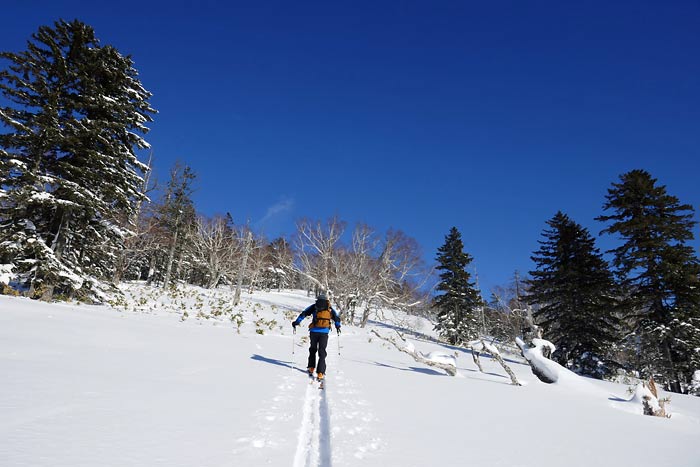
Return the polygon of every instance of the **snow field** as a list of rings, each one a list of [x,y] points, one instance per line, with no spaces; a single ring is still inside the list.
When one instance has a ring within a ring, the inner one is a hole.
[[[700,460],[700,398],[671,395],[671,420],[641,416],[641,407],[629,401],[627,386],[566,375],[555,385],[541,384],[517,358],[503,354],[524,386],[515,388],[497,363],[482,355],[483,374],[477,371],[468,352],[458,350],[456,379],[420,364],[364,330],[345,325],[342,336],[331,335],[328,347],[328,381],[322,392],[305,375],[307,351],[302,331],[293,336],[285,314],[301,311],[311,300],[300,292],[247,294],[239,309],[245,321],[239,330],[228,320],[181,318],[181,309],[201,304],[204,315],[227,300],[224,291],[190,290],[173,300],[151,296],[142,301],[135,286],[128,306],[139,310],[125,312],[106,307],[42,303],[0,295],[0,463],[3,467],[160,466],[173,467],[251,465],[308,466],[454,466],[469,465],[550,467],[571,466],[660,466],[698,467]],[[418,352],[451,354],[456,350],[423,340],[408,339]],[[258,334],[257,320],[279,323]],[[388,336],[394,331],[385,326],[374,327]]]

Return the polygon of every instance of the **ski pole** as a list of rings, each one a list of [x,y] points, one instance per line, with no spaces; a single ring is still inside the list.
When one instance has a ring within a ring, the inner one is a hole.
[[[338,328],[337,337],[338,337],[337,342],[338,350],[338,354],[340,357],[340,336],[341,334],[339,329]]]
[[[295,341],[296,327],[293,327],[293,331],[292,348],[292,354],[294,357],[295,353]]]

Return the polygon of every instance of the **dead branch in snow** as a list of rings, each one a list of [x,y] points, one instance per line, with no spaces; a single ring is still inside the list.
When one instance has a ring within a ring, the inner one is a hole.
[[[428,359],[420,353],[415,350],[415,349],[399,345],[393,338],[389,338],[381,335],[374,329],[371,332],[381,339],[390,343],[400,351],[409,355],[416,361],[432,367],[436,367],[445,371],[448,375],[455,376],[457,372],[455,367],[457,366],[435,361]],[[405,341],[402,336],[398,335]]]
[[[484,352],[488,354],[498,362],[509,376],[513,385],[521,386],[516,376],[510,367],[505,362],[496,348],[494,348],[490,345],[486,344],[483,339],[480,339],[479,345],[467,344],[467,348],[471,349],[473,358],[480,372],[484,373],[479,360],[480,353]]]

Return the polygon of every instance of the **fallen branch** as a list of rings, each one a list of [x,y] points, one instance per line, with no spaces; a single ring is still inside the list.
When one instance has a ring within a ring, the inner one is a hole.
[[[480,353],[481,351],[471,344],[467,344],[467,348],[471,350],[472,356],[475,364],[478,368],[480,373],[484,373],[483,369],[480,362]]]
[[[484,352],[488,354],[498,362],[509,376],[513,385],[521,386],[515,374],[505,362],[501,356],[497,348],[490,344],[486,344],[484,340],[480,338],[480,341],[476,344],[480,344],[480,348],[472,342],[466,346],[472,351],[473,358],[480,372],[484,373],[479,360],[480,353]]]
[[[422,354],[410,346],[402,346],[393,339],[381,335],[375,330],[370,331],[381,339],[390,343],[400,351],[409,355],[416,361],[432,367],[436,367],[445,371],[448,375],[453,376],[457,375],[456,365],[432,360],[427,358]],[[403,337],[399,335],[404,341]]]

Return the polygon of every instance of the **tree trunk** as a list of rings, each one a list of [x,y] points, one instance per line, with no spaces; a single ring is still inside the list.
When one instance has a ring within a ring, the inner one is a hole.
[[[368,321],[370,314],[371,310],[370,306],[368,302],[363,312],[362,318],[361,320],[360,327],[363,328],[365,327]]]
[[[682,393],[681,383],[677,376],[671,354],[671,346],[668,339],[665,339],[661,344],[662,353],[665,361],[666,361],[666,368],[665,375],[667,389],[671,392]]]
[[[221,273],[217,271],[212,277],[209,282],[207,286],[207,289],[211,289],[216,287],[220,279],[221,275]]]
[[[71,214],[69,210],[64,210],[58,230],[51,247],[57,260],[61,262],[67,242],[67,234],[70,224],[70,220]],[[48,302],[52,300],[53,295],[55,288],[55,283],[51,282],[44,282],[41,300]]]
[[[510,367],[506,364],[504,360],[495,348],[491,349],[482,339],[480,340],[481,346],[481,350],[476,349],[472,344],[466,346],[472,351],[473,359],[480,372],[484,373],[479,359],[481,351],[488,354],[498,362],[510,378],[512,385],[521,386],[516,376]]]
[[[118,258],[113,276],[112,281],[117,286],[121,281],[123,276],[124,270],[125,257],[125,253],[121,252],[118,256]]]
[[[168,286],[170,282],[172,267],[174,261],[174,257],[178,238],[178,231],[177,227],[174,233],[172,243],[169,250],[164,280],[164,287]]]
[[[532,349],[538,349],[540,355],[547,359],[550,358],[544,354],[547,353],[552,354],[548,347],[546,352],[544,351],[543,346],[536,347],[534,346],[529,348],[527,344],[519,338],[516,338],[516,343],[520,349],[523,357],[526,359],[531,368],[531,370],[535,376],[543,382],[548,384],[555,383],[557,380],[556,375],[551,374],[546,367],[539,367],[536,357],[532,357],[528,358],[529,353],[525,352]]]
[[[484,350],[492,356],[499,363],[509,376],[513,385],[521,386],[515,374],[510,367],[506,364],[504,360],[498,352],[492,352],[491,350],[485,343],[482,338],[481,342]]]
[[[150,286],[152,283],[155,276],[155,269],[156,255],[154,254],[150,256],[149,264],[149,268],[146,279],[146,285]]]
[[[249,252],[250,240],[252,236],[251,232],[247,232],[246,238],[245,249],[243,259],[241,266],[239,270],[236,289],[233,301],[233,305],[236,306],[240,303],[241,291],[242,283],[245,270],[246,269]]]

